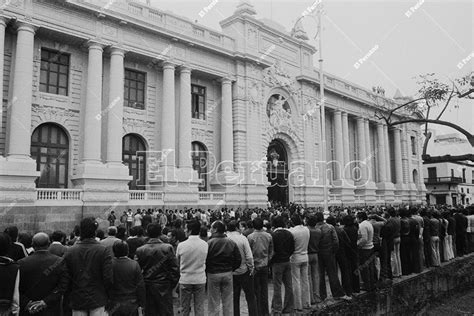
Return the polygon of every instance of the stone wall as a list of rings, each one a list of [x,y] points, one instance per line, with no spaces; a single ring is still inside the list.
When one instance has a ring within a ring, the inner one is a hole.
[[[404,279],[393,284],[393,286],[379,290],[373,294],[367,293],[358,297],[350,302],[342,302],[313,313],[313,315],[415,315],[422,312],[431,303],[457,294],[468,290],[474,288],[474,253],[467,256],[458,258],[437,268],[432,268],[418,275]]]

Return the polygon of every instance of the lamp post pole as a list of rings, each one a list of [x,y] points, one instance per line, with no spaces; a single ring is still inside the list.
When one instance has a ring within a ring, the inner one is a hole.
[[[327,173],[326,140],[326,133],[325,110],[325,101],[324,86],[325,84],[324,79],[323,64],[322,41],[322,4],[320,4],[318,12],[319,17],[318,20],[318,31],[319,39],[318,37],[319,51],[319,64],[320,104],[321,133],[321,147],[323,170],[323,198],[324,212],[328,212],[328,189],[327,182],[328,184]]]
[[[327,174],[326,139],[325,104],[325,96],[324,92],[325,88],[323,66],[322,41],[322,17],[323,15],[322,0],[319,0],[318,7],[318,17],[317,36],[319,35],[318,41],[319,51],[319,75],[320,97],[320,112],[321,128],[320,132],[321,138],[321,162],[323,171],[322,174],[323,200],[324,212],[328,212],[328,192],[327,181],[328,183]],[[309,15],[303,15],[295,21],[295,25],[302,19]],[[314,15],[310,15],[310,16],[314,18]]]

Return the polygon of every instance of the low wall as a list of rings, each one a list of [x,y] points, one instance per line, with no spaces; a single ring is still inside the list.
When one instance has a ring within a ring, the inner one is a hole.
[[[420,312],[431,303],[474,288],[474,255],[472,252],[470,255],[455,259],[437,268],[431,268],[420,274],[405,278],[394,282],[392,286],[378,290],[374,293],[366,293],[355,298],[349,302],[342,302],[329,306],[325,309],[313,312],[313,315],[415,315]]]

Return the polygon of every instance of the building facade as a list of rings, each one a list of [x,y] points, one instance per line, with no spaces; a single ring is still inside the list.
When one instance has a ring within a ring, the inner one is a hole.
[[[376,117],[376,113],[396,105],[394,101],[325,72],[325,118],[320,115],[319,71],[312,64],[317,50],[304,40],[304,31],[300,28],[291,35],[274,22],[258,19],[251,4],[244,2],[237,7],[233,15],[221,21],[222,31],[218,32],[168,12],[129,0],[106,1],[76,0],[39,1],[6,1],[0,19],[0,71],[3,75],[2,99],[3,103],[0,137],[1,218],[4,223],[23,223],[26,229],[51,229],[65,223],[71,223],[88,214],[105,219],[110,210],[153,206],[170,208],[236,206],[266,206],[269,199],[280,203],[295,202],[311,206],[323,205],[323,173],[328,172],[329,205],[422,203],[425,197],[422,169],[420,131],[416,124],[392,129]],[[321,121],[326,122],[325,139],[321,137]]]
[[[454,206],[458,205],[467,206],[474,203],[474,164],[470,161],[466,161],[450,162],[447,158],[451,155],[458,155],[470,153],[474,154],[472,147],[466,139],[456,134],[439,135],[434,137],[434,141],[429,146],[429,152],[431,156],[440,157],[434,162],[424,162],[423,166],[425,177],[424,181],[426,186],[427,192],[426,200],[428,204],[449,205]]]

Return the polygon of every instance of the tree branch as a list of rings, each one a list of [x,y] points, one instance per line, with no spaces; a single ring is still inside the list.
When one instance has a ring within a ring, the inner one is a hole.
[[[453,89],[450,94],[446,102],[446,103],[443,108],[439,115],[437,116],[436,120],[439,120],[444,113],[452,98],[454,94],[454,90],[455,86],[453,82]]]
[[[470,134],[468,131],[457,125],[453,123],[445,121],[440,120],[428,119],[405,119],[407,120],[398,121],[390,124],[391,127],[398,125],[409,123],[430,123],[434,124],[447,126],[452,128],[458,131],[464,135],[465,135],[470,144],[474,147],[474,135]]]

